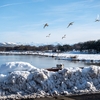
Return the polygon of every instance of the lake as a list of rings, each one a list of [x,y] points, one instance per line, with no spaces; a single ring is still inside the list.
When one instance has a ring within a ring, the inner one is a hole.
[[[74,68],[79,67],[85,67],[90,65],[87,65],[82,62],[73,62],[65,60],[55,60],[55,58],[49,57],[40,56],[36,55],[0,55],[0,66],[5,63],[8,62],[15,62],[19,61],[23,62],[27,62],[38,68],[47,68],[56,67],[56,64],[62,64],[60,63],[64,64],[64,67],[68,68],[72,67],[76,67]]]

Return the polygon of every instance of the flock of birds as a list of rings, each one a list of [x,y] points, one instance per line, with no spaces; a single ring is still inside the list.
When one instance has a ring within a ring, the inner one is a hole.
[[[73,25],[74,22],[70,22],[67,27],[67,28],[72,25]],[[45,23],[43,28],[50,26],[46,23],[46,25]],[[66,35],[65,35],[61,37],[63,38],[62,39],[66,38]],[[50,37],[51,33],[46,36],[46,37]]]
[[[95,22],[99,22],[100,20],[99,15],[97,15],[97,19],[96,17]],[[70,22],[67,27],[67,28],[72,25],[73,25],[74,22]],[[44,27],[42,28],[44,28],[49,26],[47,22],[45,25],[44,23]],[[66,33],[63,37],[62,35],[62,39],[66,38]],[[50,37],[51,33],[46,36],[46,37]]]

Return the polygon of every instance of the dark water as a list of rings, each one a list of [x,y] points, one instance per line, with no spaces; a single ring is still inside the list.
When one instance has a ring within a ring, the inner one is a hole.
[[[73,67],[85,67],[90,65],[87,65],[81,62],[73,62],[65,60],[55,60],[55,58],[49,57],[40,56],[32,55],[0,55],[0,66],[5,63],[10,62],[15,62],[19,61],[23,62],[27,62],[38,68],[45,68],[56,67],[56,64],[62,64],[60,63],[64,64],[64,67],[68,67],[66,68]]]

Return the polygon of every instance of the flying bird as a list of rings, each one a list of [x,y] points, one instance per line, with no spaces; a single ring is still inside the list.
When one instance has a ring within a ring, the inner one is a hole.
[[[67,27],[68,28],[71,24],[72,26],[74,22],[70,22]]]
[[[49,34],[45,37],[50,37],[51,34]]]
[[[62,39],[65,38],[66,38],[66,36],[65,34],[62,38]]]
[[[96,19],[95,22],[99,22],[100,20],[100,18],[98,14]]]
[[[43,28],[50,26],[46,23]]]

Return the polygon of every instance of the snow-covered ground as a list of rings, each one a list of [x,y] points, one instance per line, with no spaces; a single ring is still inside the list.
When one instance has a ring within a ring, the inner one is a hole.
[[[38,97],[42,97],[50,95],[55,95],[66,94],[64,95],[77,94],[83,93],[98,92],[100,89],[100,67],[96,66],[87,67],[81,68],[69,68],[71,69],[65,68],[64,69],[57,71],[59,72],[51,72],[44,69],[39,69],[33,66],[28,63],[24,62],[8,62],[10,63],[6,63],[0,66],[0,94],[1,96],[14,95],[20,96],[27,95],[31,95],[35,98]]]

